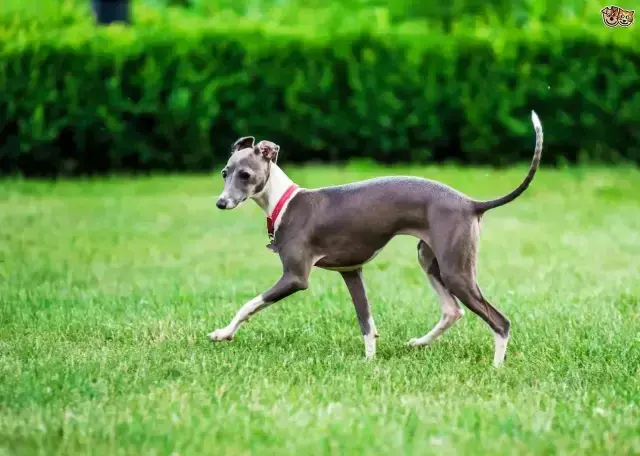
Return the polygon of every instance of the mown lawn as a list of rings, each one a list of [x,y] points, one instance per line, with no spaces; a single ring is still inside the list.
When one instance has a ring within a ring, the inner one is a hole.
[[[493,336],[471,311],[430,349],[412,349],[404,345],[410,338],[423,335],[439,320],[439,306],[417,262],[414,238],[397,238],[364,270],[380,336],[377,360],[365,363],[362,340],[348,293],[337,273],[313,271],[309,289],[265,310],[242,328],[232,343],[213,345],[206,334],[226,324],[243,303],[269,287],[281,274],[278,257],[267,249],[263,214],[251,203],[231,212],[219,212],[213,204],[222,184],[217,172],[212,176],[183,176],[58,182],[0,181],[0,454],[201,454],[224,455],[261,454],[305,455],[310,454],[638,454],[640,445],[640,170],[587,169],[541,170],[530,189],[517,202],[486,214],[483,229],[478,278],[486,296],[512,319],[513,326],[507,361],[502,369],[491,368]],[[386,168],[290,168],[290,175],[303,186],[312,187],[390,173],[421,175],[439,179],[479,199],[506,194],[524,177],[525,168],[503,171],[452,168],[390,169]]]

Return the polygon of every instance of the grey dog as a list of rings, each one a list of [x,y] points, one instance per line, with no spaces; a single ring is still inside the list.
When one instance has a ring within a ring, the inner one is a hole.
[[[232,209],[251,197],[267,215],[267,229],[271,242],[268,247],[279,255],[283,268],[282,276],[270,289],[246,303],[227,326],[208,335],[212,341],[232,340],[239,327],[255,313],[292,294],[307,288],[310,271],[314,266],[338,272],[342,275],[353,301],[364,340],[366,358],[374,357],[378,333],[371,314],[362,275],[362,266],[372,260],[395,235],[409,235],[418,238],[418,260],[438,296],[442,312],[440,321],[425,336],[408,341],[410,346],[426,346],[438,338],[464,314],[458,300],[484,320],[493,331],[495,346],[493,365],[499,367],[504,361],[511,326],[508,318],[485,299],[476,281],[476,262],[481,220],[486,211],[509,203],[523,193],[533,179],[540,161],[543,141],[542,124],[533,110],[531,116],[536,136],[535,151],[529,170],[523,182],[509,194],[491,201],[477,201],[442,183],[415,177],[384,177],[343,185],[312,189],[298,188],[277,164],[279,146],[269,141],[262,141],[255,146],[255,137],[242,137],[234,144],[232,154],[222,172],[224,189],[216,204],[219,209]]]

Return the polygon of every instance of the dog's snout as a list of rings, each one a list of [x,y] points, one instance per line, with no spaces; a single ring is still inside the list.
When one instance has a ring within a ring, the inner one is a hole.
[[[220,209],[224,209],[227,207],[227,203],[226,199],[222,198],[219,198],[216,203],[216,206]]]

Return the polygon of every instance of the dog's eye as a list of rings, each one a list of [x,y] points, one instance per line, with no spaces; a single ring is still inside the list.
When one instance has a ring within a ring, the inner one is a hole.
[[[248,172],[244,171],[240,171],[238,174],[240,178],[240,179],[244,180],[248,180],[250,178],[250,174]]]
[[[226,170],[222,170],[221,174],[223,179],[226,179],[227,177],[227,172]]]

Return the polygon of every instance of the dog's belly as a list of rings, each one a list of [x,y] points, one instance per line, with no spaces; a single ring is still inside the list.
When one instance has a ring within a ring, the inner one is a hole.
[[[351,245],[350,248],[339,251],[332,251],[322,256],[314,265],[323,269],[335,271],[346,271],[358,269],[375,258],[380,252],[384,246],[374,249],[363,246]]]

